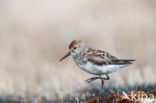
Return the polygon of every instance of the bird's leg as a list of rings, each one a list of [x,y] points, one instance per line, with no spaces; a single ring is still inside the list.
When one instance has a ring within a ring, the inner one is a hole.
[[[91,78],[90,78],[86,80],[84,80],[88,83],[89,83],[97,79],[100,79],[102,77],[93,77]]]
[[[109,80],[110,79],[108,75],[109,74],[104,74],[108,77],[106,78],[102,78],[100,74],[100,77],[102,86],[101,87],[101,95],[103,93],[104,81],[105,80]]]
[[[101,75],[97,77],[93,77],[86,80],[87,83],[89,83],[97,79],[105,80],[109,80],[110,79],[108,75],[109,74],[104,74],[108,77],[106,78],[101,77]],[[104,84],[104,83],[103,82],[103,84]]]
[[[106,75],[105,73],[106,77],[107,78],[102,78],[100,75],[100,79],[107,80],[111,79],[110,78],[107,73]]]
[[[101,88],[101,95],[103,92],[104,82],[104,78],[103,80],[101,76],[100,75],[101,79],[101,85],[102,83]]]

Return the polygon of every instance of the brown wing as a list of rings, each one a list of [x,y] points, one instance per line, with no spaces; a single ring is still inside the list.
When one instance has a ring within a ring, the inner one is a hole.
[[[122,65],[131,64],[133,63],[131,62],[135,60],[127,60],[118,59],[114,56],[113,56],[108,53],[104,51],[98,50],[94,50],[93,49],[92,54],[88,55],[88,61],[89,61],[95,64],[100,65]]]

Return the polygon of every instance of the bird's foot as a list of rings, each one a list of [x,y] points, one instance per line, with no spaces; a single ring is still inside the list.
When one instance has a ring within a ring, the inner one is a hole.
[[[89,83],[97,79],[100,79],[100,77],[93,77],[91,78],[90,78],[86,80],[84,80],[88,83]]]

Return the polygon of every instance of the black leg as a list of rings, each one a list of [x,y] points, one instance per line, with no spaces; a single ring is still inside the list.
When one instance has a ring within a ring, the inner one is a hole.
[[[100,75],[101,78],[99,79],[107,80],[111,79],[110,78],[107,73],[106,75],[105,73],[106,77],[107,78],[102,78]]]
[[[109,74],[104,74],[108,77],[106,78],[102,78],[101,75],[97,77],[93,77],[86,80],[84,80],[88,83],[89,83],[96,80],[96,79],[100,79],[103,80],[101,79],[105,80],[109,80],[110,79],[108,75]]]
[[[103,94],[104,82],[104,80],[109,80],[110,78],[107,73],[106,75],[105,73],[106,77],[106,78],[101,77],[101,75],[97,76],[98,77],[93,77],[86,80],[87,83],[89,83],[96,80],[97,79],[101,79],[101,96]]]
[[[103,93],[104,81],[104,79],[101,79],[101,85],[102,83],[101,90],[101,95]]]
[[[106,75],[105,73],[106,77],[107,78],[103,78],[100,76],[102,86],[101,87],[101,94],[102,96],[104,85],[104,80],[109,80],[110,79],[107,73]]]
[[[88,79],[87,78],[86,82],[89,83],[97,79],[100,79],[100,77],[93,77]]]

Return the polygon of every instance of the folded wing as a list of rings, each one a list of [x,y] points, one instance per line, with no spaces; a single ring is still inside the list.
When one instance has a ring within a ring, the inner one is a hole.
[[[88,61],[92,62],[93,64],[100,65],[126,65],[134,63],[132,62],[136,60],[130,60],[118,59],[117,57],[113,56],[110,54],[104,51],[98,50],[93,50],[91,54],[88,55]]]

